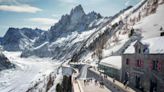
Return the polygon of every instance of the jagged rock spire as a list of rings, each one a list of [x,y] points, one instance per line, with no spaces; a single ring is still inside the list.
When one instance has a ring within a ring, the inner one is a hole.
[[[80,13],[80,14],[84,15],[85,13],[81,5],[79,5],[77,6],[71,10],[70,16],[71,15],[72,15],[76,13]]]

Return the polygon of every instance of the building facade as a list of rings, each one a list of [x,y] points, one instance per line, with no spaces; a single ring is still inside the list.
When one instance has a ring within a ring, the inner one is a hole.
[[[130,86],[138,91],[145,92],[164,92],[164,53],[159,53],[159,51],[154,49],[159,49],[157,48],[151,48],[156,46],[154,45],[160,45],[158,44],[154,44],[151,47],[152,41],[151,44],[145,44],[145,43],[140,41],[136,41],[133,45],[134,51],[134,53],[130,52],[127,52],[122,55],[122,72],[121,81],[123,82],[127,82],[128,80],[129,86]],[[152,49],[157,52],[154,52],[152,54],[151,50]],[[129,48],[133,48],[131,47],[129,46]],[[133,50],[128,50],[131,51]]]
[[[100,63],[98,67],[101,71],[102,70],[104,71],[102,73],[107,75],[111,77],[117,79],[115,80],[120,80],[120,73],[121,71],[119,69],[115,68],[112,67],[107,65],[101,64]]]
[[[113,78],[114,78],[119,81],[121,80],[121,56],[111,56],[102,60],[101,61],[98,66],[98,70],[99,68],[101,72],[102,69],[102,73],[103,73]]]

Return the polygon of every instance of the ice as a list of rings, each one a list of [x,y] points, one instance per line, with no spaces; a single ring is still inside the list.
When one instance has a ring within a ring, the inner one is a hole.
[[[28,88],[32,86],[40,80],[43,80],[43,75],[46,76],[53,72],[56,72],[57,67],[61,64],[54,61],[50,59],[52,58],[39,58],[35,57],[25,58],[20,58],[20,52],[4,52],[4,54],[8,57],[10,61],[16,65],[16,68],[14,69],[5,70],[1,72],[0,73],[0,92],[24,92],[28,90]]]

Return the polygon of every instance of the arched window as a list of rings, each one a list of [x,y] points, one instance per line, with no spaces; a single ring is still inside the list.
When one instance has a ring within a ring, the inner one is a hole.
[[[152,69],[156,71],[158,70],[158,60],[153,60],[152,63],[152,67],[153,65]]]
[[[139,47],[138,51],[139,55],[141,53],[141,49]]]
[[[126,61],[126,65],[129,65],[129,59],[127,57]]]
[[[143,61],[139,60],[137,60],[136,65],[138,67],[139,67],[143,66]]]

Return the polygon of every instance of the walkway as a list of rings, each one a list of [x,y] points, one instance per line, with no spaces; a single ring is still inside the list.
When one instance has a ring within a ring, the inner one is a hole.
[[[89,70],[87,70],[89,66],[88,65],[84,65],[80,71],[80,74],[79,79],[86,79],[87,77],[87,71]]]
[[[118,90],[115,92],[123,92],[121,91],[126,92],[136,92],[131,88],[129,87],[125,88],[125,86],[120,82],[116,80],[115,81],[113,84],[113,78],[112,78],[108,76],[107,79],[103,80],[106,82],[104,83],[110,84],[105,86],[110,86],[110,89],[112,86],[112,90]],[[95,69],[90,68],[89,70],[93,72],[98,75],[101,73],[98,71],[93,70]],[[114,87],[114,88],[113,89],[113,87]]]
[[[103,88],[101,87],[99,86],[101,85],[95,85],[94,81],[88,83],[88,85],[84,85],[84,83],[81,79],[80,82],[80,83],[84,92],[113,92],[111,91],[104,86]]]
[[[72,78],[73,90],[73,92],[83,92],[83,90],[81,86],[80,85],[79,80],[75,79],[77,80],[74,79],[79,75],[79,71],[76,69],[75,68],[76,73],[73,73]]]
[[[85,80],[85,78],[84,74],[85,76],[87,72],[89,72],[89,74],[93,75],[88,77],[92,77],[98,80],[101,78],[100,74],[99,76],[100,72],[95,70],[92,68],[88,69],[88,71],[87,70],[88,66],[83,66],[83,67],[80,72],[80,73],[78,72],[80,71],[76,70],[76,74],[75,72],[72,77],[73,77],[73,86],[74,92],[113,92],[111,91],[116,92],[135,92],[134,90],[129,87],[125,88],[125,86],[120,82],[116,80],[115,81],[113,84],[113,78],[109,77],[105,78],[104,81],[105,86],[102,89],[99,84],[97,85],[95,85],[94,81],[88,83],[88,85],[84,85],[84,81],[79,79],[79,78],[75,80],[74,79],[76,77],[80,74],[81,76],[79,77],[82,79],[84,78]]]

